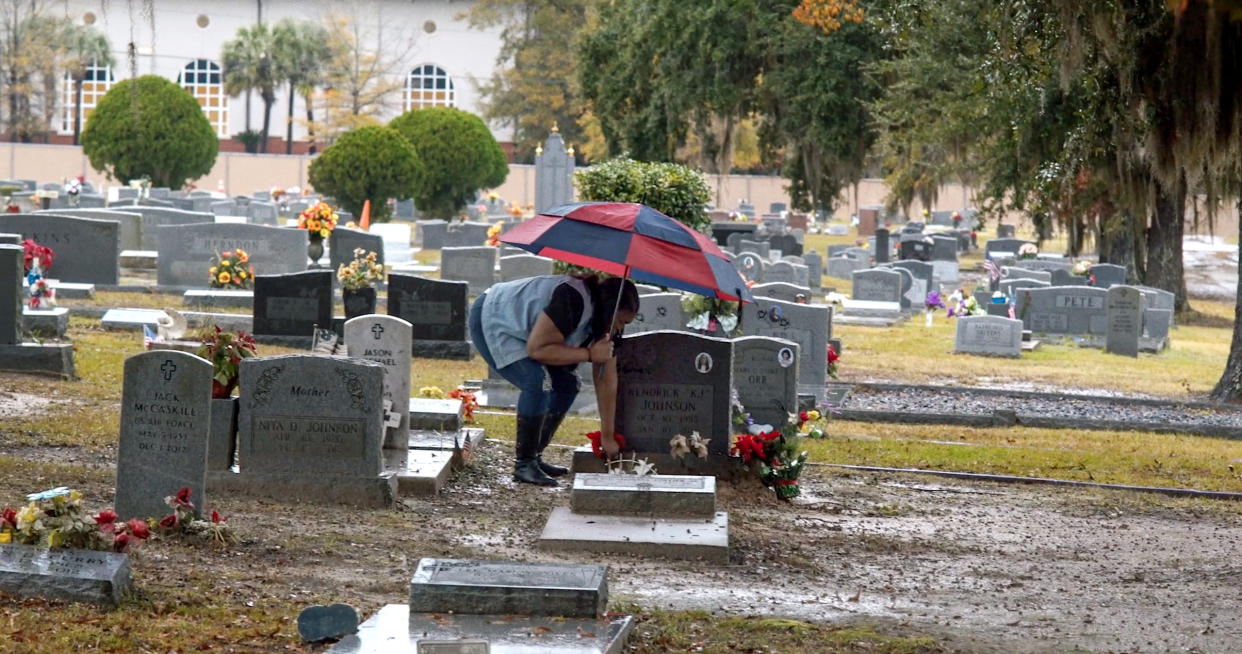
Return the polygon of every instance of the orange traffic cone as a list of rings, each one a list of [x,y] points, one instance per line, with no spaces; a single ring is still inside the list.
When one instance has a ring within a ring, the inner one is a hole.
[[[359,221],[360,230],[369,231],[370,217],[370,201],[368,198],[364,203]]]
[[[223,179],[219,179],[217,186],[217,192],[224,193],[226,189],[225,184]]]

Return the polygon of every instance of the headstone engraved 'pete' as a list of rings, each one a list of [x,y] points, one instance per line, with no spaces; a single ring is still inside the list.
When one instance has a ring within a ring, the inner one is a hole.
[[[1111,353],[1134,357],[1138,355],[1140,337],[1142,332],[1142,316],[1144,305],[1142,295],[1139,289],[1130,286],[1114,285],[1107,290],[1106,303],[1107,319],[1106,350]]]
[[[746,336],[734,340],[734,382],[739,400],[757,423],[781,426],[787,421],[789,413],[797,413],[799,345],[793,341],[759,336]]]
[[[391,403],[389,411],[400,414],[400,424],[387,426],[384,446],[390,448],[408,448],[412,326],[407,321],[391,316],[372,314],[351,319],[344,324],[344,339],[350,356],[376,362],[384,366],[384,398]]]
[[[128,555],[118,553],[73,549],[50,549],[24,545],[0,544],[0,590],[10,594],[114,605],[119,603],[130,586],[132,575]]]
[[[1038,333],[1072,335],[1105,335],[1107,328],[1107,316],[1105,307],[1106,289],[1091,287],[1054,287],[1024,289],[1017,297],[1016,313],[1023,321],[1026,328]]]
[[[728,451],[731,428],[730,389],[732,385],[732,343],[727,340],[680,332],[656,331],[626,337],[618,347],[617,361],[619,374],[616,413],[617,431],[624,435],[629,446],[636,451],[667,453],[670,439],[679,434],[688,435],[697,430],[702,438],[710,438],[709,453],[723,455]]]
[[[118,448],[115,509],[122,519],[164,516],[169,510],[163,499],[183,487],[189,487],[199,511],[205,509],[207,451],[210,432],[211,395],[213,366],[211,362],[191,354],[170,350],[152,350],[128,358],[124,364],[120,436]]]

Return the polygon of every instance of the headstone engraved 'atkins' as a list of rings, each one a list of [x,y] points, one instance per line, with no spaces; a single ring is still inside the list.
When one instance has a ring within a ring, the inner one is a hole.
[[[787,421],[789,413],[797,412],[799,345],[793,341],[759,336],[746,336],[734,340],[734,382],[739,400],[757,423],[774,425],[778,427]]]
[[[954,353],[963,353],[1015,357],[1020,357],[1023,326],[1021,320],[998,316],[962,316],[957,319],[954,349]]]
[[[1108,289],[1106,298],[1107,326],[1105,347],[1108,352],[1137,358],[1139,348],[1139,342],[1142,330],[1143,297],[1139,289],[1130,286],[1114,285]]]
[[[51,276],[63,282],[107,284],[117,284],[119,273],[118,261],[120,238],[120,223],[114,220],[102,220],[40,213],[36,214],[0,214],[0,231],[21,233],[24,239],[31,239],[40,245],[51,248],[56,254],[53,268],[48,271]]]
[[[163,498],[176,494],[181,487],[189,487],[199,511],[205,509],[207,452],[210,430],[212,362],[187,353],[170,350],[152,350],[128,358],[124,364],[121,421],[117,461],[115,509],[122,519],[160,517],[169,512]]]
[[[384,366],[384,398],[389,404],[388,411],[400,415],[399,424],[387,426],[384,446],[388,448],[408,448],[409,415],[412,327],[410,323],[402,319],[390,316],[372,314],[351,319],[344,324],[344,339],[350,356],[376,362]]]
[[[412,275],[394,273],[389,276],[388,303],[387,308],[388,314],[404,319],[412,325],[412,354],[419,357],[457,359],[469,359],[472,355],[466,332],[469,287],[467,283],[438,280]]]
[[[334,274],[327,270],[313,270],[279,275],[260,275],[255,278],[254,293],[253,332],[258,335],[311,336],[315,325],[326,329],[332,322],[332,281]]]
[[[667,453],[670,439],[679,434],[690,435],[694,430],[709,440],[709,454],[727,455],[731,430],[730,390],[732,386],[732,343],[728,340],[681,332],[656,331],[626,337],[620,344],[617,355],[618,377],[616,427],[634,451]]]

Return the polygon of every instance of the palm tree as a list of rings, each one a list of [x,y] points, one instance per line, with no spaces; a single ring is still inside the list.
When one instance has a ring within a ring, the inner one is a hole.
[[[286,154],[292,154],[294,101],[298,94],[303,96],[307,114],[308,139],[313,150],[314,130],[312,97],[315,88],[323,83],[323,69],[333,58],[334,54],[329,31],[322,26],[311,22],[283,19],[273,29],[274,48],[281,75],[289,84],[286,138]]]
[[[271,110],[275,100],[275,87],[284,81],[275,56],[275,44],[272,31],[262,22],[252,26],[240,28],[236,38],[223,44],[221,59],[223,63],[224,85],[225,92],[232,98],[251,90],[258,91],[264,103],[264,118],[260,141],[260,152],[265,152],[270,125]]]
[[[115,60],[111,52],[108,38],[90,26],[72,25],[65,35],[67,40],[66,44],[67,54],[66,69],[74,84],[74,99],[75,107],[73,144],[78,145],[82,124],[82,108],[83,86],[87,70],[93,67],[110,67],[115,65]]]

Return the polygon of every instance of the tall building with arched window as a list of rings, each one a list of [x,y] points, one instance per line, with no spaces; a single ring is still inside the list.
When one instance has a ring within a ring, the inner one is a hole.
[[[85,68],[80,91],[71,74],[66,73],[63,80],[62,99],[59,123],[56,130],[62,134],[72,134],[80,132],[90,113],[102,97],[115,83],[112,69],[108,66],[91,65]]]
[[[407,111],[420,108],[441,106],[446,107],[454,107],[456,103],[454,84],[453,80],[446,71],[436,65],[424,64],[413,69],[406,78],[403,96],[403,110]]]
[[[223,137],[229,136],[228,107],[228,98],[225,96],[220,66],[214,62],[206,59],[196,59],[183,67],[177,82],[197,100],[218,136]]]

